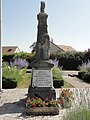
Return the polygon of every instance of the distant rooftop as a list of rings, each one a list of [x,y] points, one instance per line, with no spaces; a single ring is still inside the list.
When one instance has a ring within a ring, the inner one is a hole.
[[[20,52],[19,48],[17,47],[19,46],[2,46],[2,54],[10,54]]]
[[[70,46],[64,45],[56,45],[65,52],[70,51],[77,51],[75,49]]]

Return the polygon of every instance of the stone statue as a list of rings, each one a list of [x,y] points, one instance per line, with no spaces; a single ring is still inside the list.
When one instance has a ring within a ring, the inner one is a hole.
[[[46,14],[44,10],[45,8],[45,2],[41,2],[40,12],[37,16],[38,22],[38,32],[37,37],[36,52],[36,57],[37,61],[40,60],[48,60],[49,57],[48,52],[49,54],[50,41],[47,29],[47,19],[48,15]]]
[[[46,12],[44,11],[45,7],[45,2],[41,1],[41,5],[40,12],[42,13]]]
[[[44,34],[41,38],[41,42],[40,51],[40,58],[43,60],[48,60],[49,59],[48,56],[49,48],[50,48],[49,35],[48,34]]]

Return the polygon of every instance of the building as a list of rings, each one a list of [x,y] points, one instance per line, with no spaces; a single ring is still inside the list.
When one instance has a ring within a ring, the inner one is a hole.
[[[77,51],[75,49],[70,46],[64,45],[58,45],[54,44],[51,40],[50,42],[50,54],[57,54],[59,52],[72,52]]]
[[[17,46],[2,46],[2,54],[8,54],[19,53],[20,51],[19,47]]]

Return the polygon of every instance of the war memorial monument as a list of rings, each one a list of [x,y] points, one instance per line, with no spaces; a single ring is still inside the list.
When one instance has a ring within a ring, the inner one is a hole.
[[[37,30],[37,34],[36,51],[36,55],[35,60],[32,64],[31,67],[32,65],[32,70],[31,81],[28,91],[28,97],[33,98],[38,97],[44,100],[48,97],[49,100],[54,99],[55,101],[56,97],[56,93],[54,88],[53,85],[52,69],[54,65],[47,61],[49,61],[49,56],[50,40],[50,36],[49,38],[47,27],[48,27],[47,22],[48,15],[45,12],[45,2],[42,1],[41,4],[40,8],[40,12],[37,16],[38,23]]]

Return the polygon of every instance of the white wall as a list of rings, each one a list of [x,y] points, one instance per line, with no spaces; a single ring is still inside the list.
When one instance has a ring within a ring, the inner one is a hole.
[[[19,53],[20,52],[19,48],[16,48],[15,53]]]

